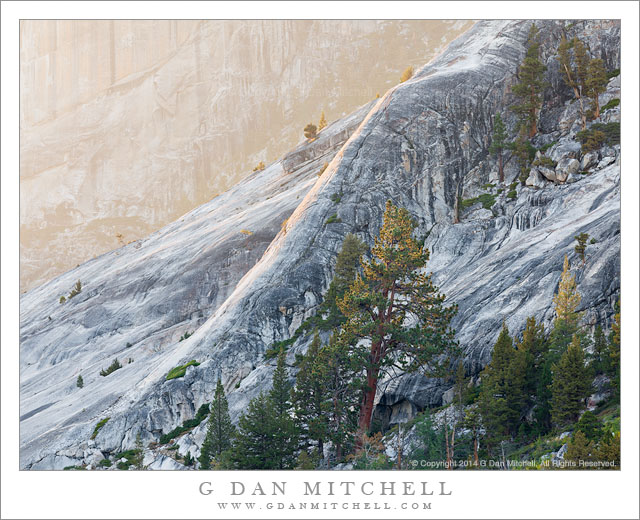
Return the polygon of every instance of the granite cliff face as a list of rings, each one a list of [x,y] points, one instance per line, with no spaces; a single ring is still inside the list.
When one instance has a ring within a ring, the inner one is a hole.
[[[259,161],[271,162],[298,143],[305,123],[318,120],[323,109],[329,122],[344,116],[396,83],[406,65],[420,66],[472,23],[440,21],[183,21],[22,21],[21,33],[21,290],[32,288],[89,259],[158,230],[246,177]]]
[[[325,129],[313,143],[304,143],[272,165],[151,236],[92,260],[21,297],[21,467],[35,469],[59,468],[80,463],[94,465],[106,454],[132,447],[138,432],[147,444],[193,416],[200,405],[211,400],[217,378],[222,377],[234,421],[254,395],[269,388],[273,367],[262,355],[273,342],[290,337],[306,316],[313,314],[331,280],[333,263],[346,233],[353,232],[370,244],[379,231],[386,199],[410,209],[432,257],[427,268],[449,300],[460,305],[454,324],[465,355],[467,373],[476,373],[487,362],[504,318],[512,331],[521,331],[531,314],[548,326],[553,318],[552,298],[559,280],[564,255],[569,255],[577,277],[585,323],[609,325],[619,292],[620,146],[603,147],[592,156],[583,156],[574,136],[579,127],[577,111],[561,81],[554,56],[562,29],[588,39],[593,53],[604,58],[608,71],[619,67],[619,24],[615,22],[537,22],[544,37],[542,52],[550,79],[535,146],[554,143],[546,153],[558,162],[556,183],[547,180],[536,169],[511,198],[496,186],[497,166],[488,153],[492,116],[502,111],[511,133],[515,123],[506,108],[513,100],[509,90],[524,52],[530,21],[487,21],[478,23],[408,81],[389,90],[381,98]],[[441,403],[447,386],[414,373],[379,386],[377,414],[385,423],[394,423],[424,407]],[[197,455],[204,433],[202,425],[179,439],[179,452]],[[597,241],[588,248],[586,263],[581,267],[573,250],[575,234],[585,231]],[[495,198],[488,210],[479,203],[466,208],[455,221],[458,195],[467,200],[486,191]],[[145,463],[156,469],[180,467],[159,450],[147,450]],[[184,378],[165,381],[167,371],[194,358],[201,365],[188,368]],[[600,103],[620,97],[618,77],[612,79]],[[63,305],[57,301],[80,278],[83,291]],[[125,366],[105,378],[97,374],[117,356]],[[308,338],[302,338],[290,349],[290,358],[307,348]],[[563,170],[571,159],[579,162],[584,175]],[[618,107],[603,113],[602,120],[620,120]],[[518,175],[512,160],[505,170],[508,184]],[[110,418],[93,440],[89,440],[97,422]],[[83,374],[85,388],[75,388],[77,374]]]

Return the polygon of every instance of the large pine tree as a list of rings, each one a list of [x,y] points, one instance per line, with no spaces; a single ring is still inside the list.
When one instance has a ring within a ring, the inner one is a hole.
[[[366,372],[366,386],[363,393],[359,413],[359,439],[370,429],[377,384],[380,376],[393,367],[412,372],[433,365],[455,346],[450,322],[457,308],[444,306],[444,295],[439,294],[429,275],[421,272],[429,257],[429,253],[413,235],[416,226],[406,209],[396,207],[389,200],[386,205],[383,226],[372,250],[373,259],[363,264],[364,276],[357,278],[338,305],[347,320],[343,331],[346,342],[352,346],[352,355],[356,357]]]
[[[324,456],[324,444],[328,431],[328,398],[324,372],[318,364],[318,357],[321,346],[320,338],[316,330],[311,345],[299,364],[299,371],[296,377],[296,386],[291,392],[295,418],[303,440],[317,442],[318,454],[321,460]]]
[[[584,353],[578,336],[574,335],[573,339],[567,350],[561,357],[558,363],[552,367],[553,375],[551,409],[552,422],[558,427],[563,427],[576,421],[584,408],[586,398],[590,395],[592,388],[592,373],[585,365]]]
[[[272,390],[267,394],[261,394],[250,402],[247,412],[240,417],[239,424],[239,429],[233,451],[232,462],[237,469],[289,469],[294,467],[296,462],[295,453],[298,447],[298,431],[293,419],[290,398],[291,385],[288,380],[286,371],[284,350],[280,349],[277,366],[274,372]]]
[[[286,469],[295,466],[295,452],[298,448],[299,434],[293,418],[293,408],[290,398],[292,385],[289,381],[285,364],[285,352],[282,348],[278,357],[276,369],[273,376],[273,384],[269,396],[274,416],[275,427],[273,433],[272,457],[277,462],[277,469]]]
[[[534,317],[529,317],[526,322],[526,326],[521,339],[516,341],[516,347],[519,354],[522,357],[525,371],[525,391],[531,403],[531,398],[535,396],[537,388],[539,376],[543,366],[546,353],[548,349],[548,345],[544,335],[544,327],[541,323],[537,323]]]
[[[239,419],[237,439],[234,445],[232,456],[232,463],[236,469],[279,469],[280,458],[274,455],[271,450],[273,449],[275,424],[272,404],[268,396],[262,393],[257,397],[251,400],[246,411]]]
[[[539,31],[533,23],[528,34],[526,55],[518,71],[518,78],[519,82],[512,87],[512,92],[518,99],[519,103],[511,107],[511,110],[519,116],[522,127],[527,129],[529,138],[534,137],[537,132],[537,125],[538,113],[542,104],[542,95],[546,84],[544,80],[544,75],[546,68],[539,59],[539,51],[540,45],[538,41],[538,35]]]
[[[558,48],[558,60],[562,70],[565,83],[572,89],[575,97],[579,102],[582,130],[586,129],[586,114],[583,102],[583,95],[586,95],[586,87],[585,83],[586,79],[586,50],[581,41],[576,38],[570,41],[563,36]],[[572,48],[576,58],[572,60]]]
[[[350,354],[351,345],[343,341],[344,337],[335,332],[331,337],[329,343],[320,350],[317,358],[316,367],[320,372],[324,387],[326,400],[325,404],[327,424],[327,437],[335,448],[335,459],[340,462],[350,447],[357,425],[360,397],[364,385],[362,368]]]
[[[491,361],[481,374],[482,388],[479,401],[479,408],[486,431],[485,439],[489,450],[494,449],[500,442],[513,436],[518,430],[520,416],[524,398],[525,372],[519,355],[513,346],[513,342],[505,323],[493,349]]]
[[[550,408],[549,401],[551,397],[549,386],[551,382],[551,363],[547,361],[548,353],[548,343],[544,335],[544,328],[542,324],[537,323],[534,317],[529,317],[526,322],[526,326],[521,340],[516,341],[517,352],[524,371],[524,375],[523,406],[523,411],[533,406],[534,410],[533,414],[534,418],[533,432],[539,435],[544,434],[550,429]]]
[[[231,448],[235,432],[235,428],[231,422],[228,410],[228,404],[224,390],[220,379],[218,379],[213,401],[210,408],[210,412],[207,427],[207,432],[201,450],[201,454],[199,458],[200,468],[205,470],[210,469],[212,459],[216,459],[220,457],[223,452]]]

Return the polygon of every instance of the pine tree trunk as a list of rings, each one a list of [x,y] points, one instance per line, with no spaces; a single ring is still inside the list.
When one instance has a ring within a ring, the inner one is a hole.
[[[319,438],[321,439],[318,439],[318,452],[321,459],[321,460],[324,459],[324,446],[323,439]]]
[[[531,126],[529,134],[529,138],[533,138],[537,133],[537,124],[535,110],[534,108],[532,115],[532,119]]]
[[[501,150],[498,154],[499,168],[499,180],[500,184],[504,184],[504,180],[503,161],[502,153]]]
[[[364,393],[363,400],[359,414],[358,427],[358,433],[357,446],[361,448],[362,436],[368,432],[370,427],[377,385],[377,370],[373,368],[367,368],[367,387]]]
[[[371,423],[379,373],[379,365],[381,354],[382,340],[372,343],[369,355],[369,365],[366,370],[367,376],[367,385],[364,394],[359,414],[357,438],[356,441],[356,447],[361,448],[363,436],[369,431]],[[379,324],[379,330],[381,330],[383,324]]]

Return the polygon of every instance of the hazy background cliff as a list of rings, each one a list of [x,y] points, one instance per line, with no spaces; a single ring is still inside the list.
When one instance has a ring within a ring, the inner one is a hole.
[[[27,290],[99,254],[146,235],[220,193],[250,173],[260,160],[268,164],[302,139],[301,129],[310,121],[317,123],[323,109],[330,123],[396,84],[404,67],[421,66],[472,24],[455,21],[101,21],[23,21],[21,25],[20,86],[21,97],[20,116],[20,237],[21,291]]]

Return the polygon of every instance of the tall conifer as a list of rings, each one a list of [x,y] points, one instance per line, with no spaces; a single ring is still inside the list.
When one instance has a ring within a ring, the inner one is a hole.
[[[592,101],[594,116],[597,119],[600,115],[600,110],[599,95],[606,91],[608,80],[607,72],[605,68],[603,59],[591,59],[588,66],[588,76],[586,82],[587,92]]]
[[[562,427],[576,421],[580,413],[585,407],[585,400],[590,395],[592,388],[592,376],[590,371],[585,365],[584,353],[578,336],[574,335],[573,339],[567,350],[561,357],[558,363],[552,367],[553,375],[551,407],[552,422],[558,427]]]
[[[210,408],[210,412],[207,427],[207,432],[201,450],[201,454],[199,460],[201,469],[209,469],[211,464],[212,459],[217,459],[225,451],[231,448],[232,443],[235,433],[235,428],[231,422],[228,410],[228,404],[224,390],[220,379],[218,379],[213,401]]]
[[[505,323],[492,352],[491,362],[487,365],[481,375],[482,387],[479,402],[479,406],[483,424],[486,430],[485,438],[489,449],[495,449],[499,442],[509,438],[517,431],[520,415],[523,380],[519,381],[514,380],[514,368],[517,363],[517,354],[507,327]]]
[[[291,392],[295,418],[300,432],[305,441],[316,441],[320,458],[324,458],[324,442],[326,438],[328,429],[328,403],[327,388],[325,384],[323,372],[318,364],[318,357],[321,346],[320,338],[316,330],[309,349],[302,359],[299,371],[296,377],[296,386]]]
[[[357,423],[360,397],[365,384],[363,378],[363,368],[351,355],[350,351],[351,345],[346,341],[344,336],[336,332],[331,337],[328,345],[324,346],[319,352],[317,360],[317,367],[320,371],[326,393],[326,399],[327,437],[335,448],[336,460],[341,461],[344,455],[348,450],[357,428]]]
[[[359,439],[369,430],[378,380],[382,375],[394,365],[410,372],[429,366],[433,368],[457,347],[449,324],[456,311],[456,307],[444,307],[444,295],[439,294],[429,275],[421,272],[429,257],[429,252],[412,236],[416,226],[406,209],[395,207],[389,200],[386,205],[383,226],[372,250],[373,259],[363,264],[364,277],[358,277],[338,305],[347,320],[343,331],[352,346],[352,352],[366,372],[367,383],[362,398],[359,415]]]
[[[247,412],[240,417],[239,428],[234,446],[232,457],[232,464],[239,469],[289,469],[295,467],[296,461],[295,453],[298,447],[298,432],[292,416],[292,407],[290,401],[290,394],[291,386],[288,380],[285,364],[285,354],[282,348],[279,354],[276,368],[274,372],[272,388],[269,394],[261,394],[250,402]]]
[[[273,376],[273,384],[269,395],[269,399],[273,408],[275,424],[272,452],[273,457],[277,462],[277,469],[286,469],[294,466],[295,460],[294,453],[298,447],[299,433],[292,416],[293,410],[290,398],[292,386],[288,379],[285,364],[285,351],[281,348],[278,358],[276,369]]]
[[[518,98],[519,102],[510,109],[519,116],[522,126],[527,129],[529,138],[533,137],[537,132],[537,125],[538,113],[542,104],[542,95],[546,84],[544,80],[544,74],[546,68],[539,59],[539,48],[538,35],[539,31],[533,23],[528,34],[526,55],[518,70],[518,78],[519,82],[512,87],[512,92]]]

